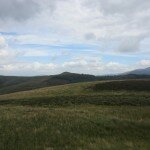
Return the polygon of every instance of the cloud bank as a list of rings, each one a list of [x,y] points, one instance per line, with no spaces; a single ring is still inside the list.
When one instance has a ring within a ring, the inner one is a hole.
[[[1,74],[21,74],[28,74],[32,75],[29,68],[34,67],[34,74],[47,74],[56,73],[60,71],[68,71],[88,73],[101,74],[117,73],[141,67],[145,67],[149,66],[150,55],[150,0],[131,0],[129,1],[119,0],[53,0],[0,0],[0,62]],[[41,72],[42,68],[46,68]]]

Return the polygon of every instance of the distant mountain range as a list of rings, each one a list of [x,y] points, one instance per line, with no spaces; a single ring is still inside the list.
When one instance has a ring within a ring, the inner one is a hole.
[[[142,75],[150,75],[150,67],[143,69],[139,69],[128,72],[127,74],[131,74]]]
[[[83,82],[97,81],[106,80],[113,80],[132,79],[144,79],[149,78],[150,80],[150,68],[145,68],[147,69],[141,69],[132,71],[121,75],[105,76],[97,76],[85,74],[81,74],[66,72],[60,73],[62,74],[48,76],[44,76],[26,77],[6,76],[0,76],[0,94],[5,94],[14,92],[30,90],[39,88],[52,86],[59,85],[74,83]]]

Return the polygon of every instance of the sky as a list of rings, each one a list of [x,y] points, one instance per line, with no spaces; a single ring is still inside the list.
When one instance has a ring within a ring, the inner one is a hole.
[[[150,0],[131,0],[127,1],[123,0],[0,0],[0,75],[27,76],[58,74],[65,71],[79,73],[91,74],[96,75],[117,74],[140,68],[150,67]]]

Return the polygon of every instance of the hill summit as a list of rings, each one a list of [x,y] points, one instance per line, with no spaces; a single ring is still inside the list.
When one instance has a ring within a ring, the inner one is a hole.
[[[74,74],[70,72],[65,71],[67,72],[63,72],[59,75],[63,75]]]

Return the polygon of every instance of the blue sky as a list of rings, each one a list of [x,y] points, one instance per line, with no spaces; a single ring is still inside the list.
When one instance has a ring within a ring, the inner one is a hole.
[[[133,0],[129,1],[119,0],[62,0],[55,0],[57,1],[49,0],[2,0],[0,3],[0,75],[21,75],[25,76],[40,75],[47,75],[60,73],[66,71],[99,75],[110,74],[117,74],[139,68],[145,68],[150,66],[150,14],[150,4],[149,0]]]

